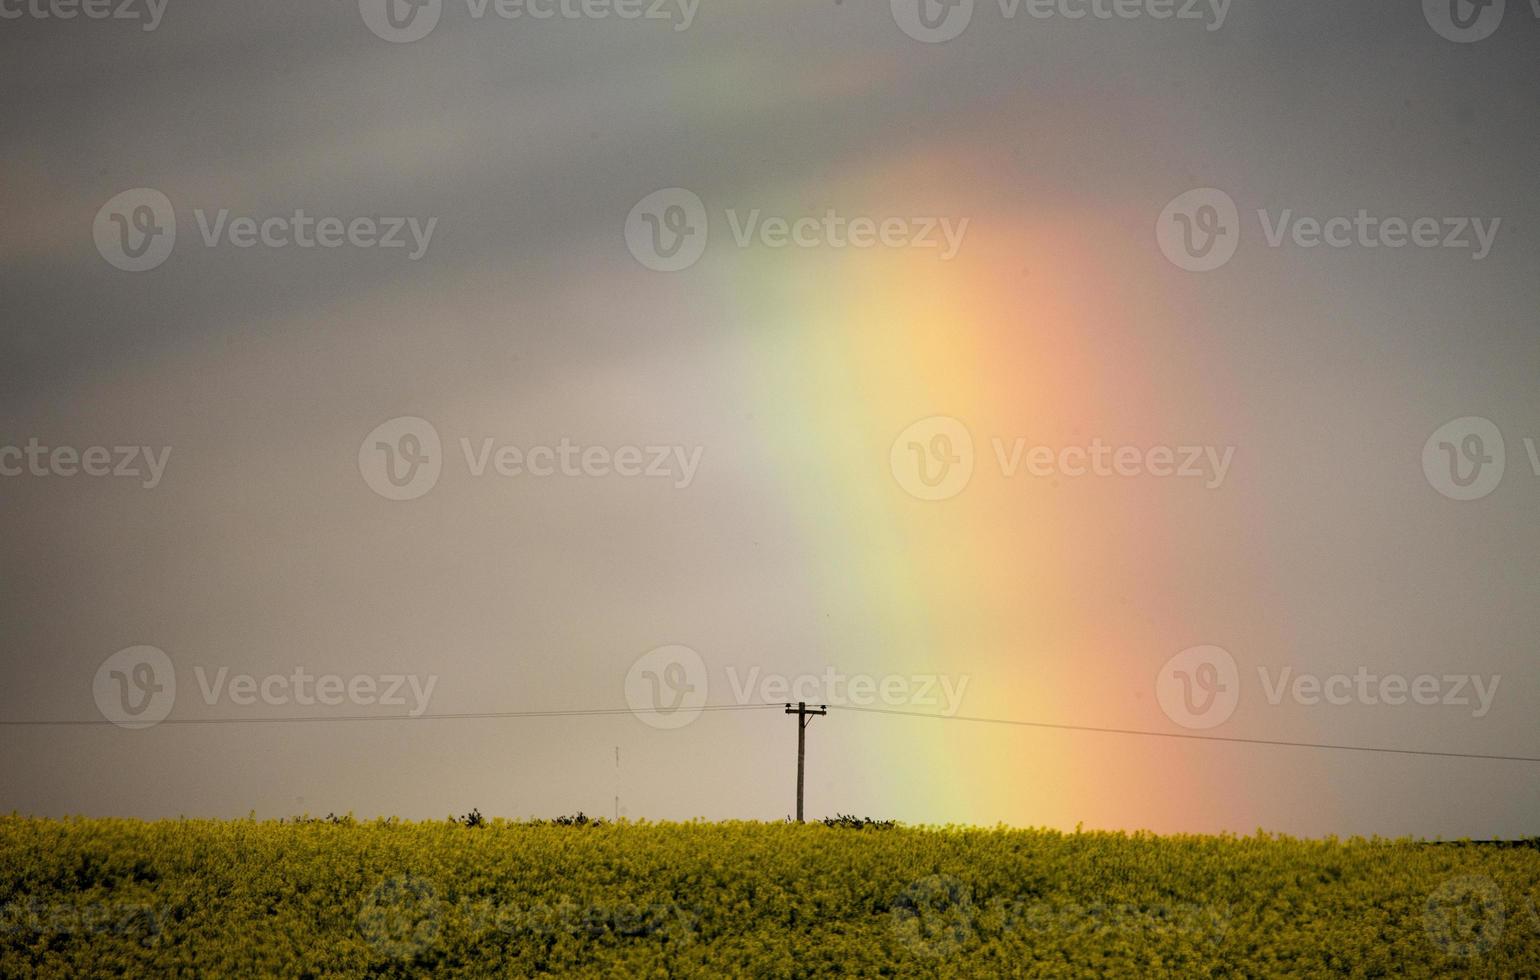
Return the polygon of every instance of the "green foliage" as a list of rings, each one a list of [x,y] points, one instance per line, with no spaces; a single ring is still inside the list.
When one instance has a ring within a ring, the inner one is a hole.
[[[831,974],[909,976],[1540,976],[1540,849],[1471,843],[1182,836],[1029,830],[898,827],[852,817],[825,824],[609,823],[582,816],[531,824],[484,818],[476,832],[466,833],[467,818],[417,823],[332,817],[291,821],[38,820],[0,816],[0,976],[534,976],[540,974],[797,977]]]
[[[821,821],[825,826],[830,827],[860,830],[868,829],[883,830],[894,829],[899,825],[893,820],[880,820],[869,818],[857,817],[853,815],[838,814],[833,817],[826,817]]]
[[[329,813],[325,818],[313,817],[307,814],[280,820],[280,823],[305,824],[324,823],[347,826],[352,826],[356,822],[351,814],[340,816],[334,813]]]

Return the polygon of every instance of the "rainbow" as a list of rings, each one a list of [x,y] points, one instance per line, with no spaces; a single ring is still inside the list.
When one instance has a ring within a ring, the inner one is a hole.
[[[1119,727],[1172,728],[1153,702],[1154,671],[1175,651],[1210,638],[1189,628],[1160,586],[1159,569],[1179,569],[1182,525],[1214,500],[1196,488],[1117,480],[1064,480],[1005,475],[996,454],[1015,437],[1047,445],[1077,444],[1098,436],[1131,445],[1172,439],[1171,424],[1207,433],[1215,416],[1181,386],[1147,304],[1180,277],[1129,227],[1154,228],[1147,206],[985,199],[970,191],[957,158],[918,152],[881,169],[822,184],[816,196],[800,186],[767,192],[742,203],[781,215],[819,214],[831,202],[846,214],[968,217],[966,238],[957,257],[944,262],[933,249],[717,247],[709,272],[732,300],[722,304],[762,445],[762,479],[785,502],[807,559],[802,589],[813,596],[822,660],[856,672],[968,675],[961,714]],[[1193,829],[1192,802],[1169,798],[1173,777],[1222,795],[1220,776],[1194,771],[1191,751],[1112,736],[865,716],[852,753],[882,768],[860,777],[884,814],[937,823],[966,812],[973,821],[1127,827],[1131,808],[1147,826]],[[888,462],[893,441],[911,422],[939,415],[958,419],[973,437],[974,475],[964,491],[944,501],[918,500],[895,479]]]

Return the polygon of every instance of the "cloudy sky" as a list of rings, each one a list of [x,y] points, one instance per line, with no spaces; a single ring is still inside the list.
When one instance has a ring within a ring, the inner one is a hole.
[[[5,176],[0,185],[0,668],[0,811],[140,816],[618,812],[636,818],[783,818],[793,807],[796,723],[772,705],[800,697],[832,708],[809,726],[808,815],[847,811],[918,822],[1442,836],[1535,834],[1540,762],[1309,748],[1316,745],[1536,758],[1540,457],[1537,11],[1529,4],[1022,0],[507,2],[248,4],[134,0],[119,18],[64,17],[44,0],[0,0]]]

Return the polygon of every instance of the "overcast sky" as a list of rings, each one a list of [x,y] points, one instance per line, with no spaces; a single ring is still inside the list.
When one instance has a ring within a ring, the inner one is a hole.
[[[818,703],[1173,734],[1538,758],[1540,379],[1539,12],[1526,0],[1478,10],[1463,3],[999,3],[665,1],[640,5],[469,4],[130,2],[126,19],[59,18],[45,2],[0,0],[5,178],[0,184],[0,720],[85,723],[0,728],[0,809],[51,815],[503,814],[782,819],[792,808],[795,724],[778,710],[690,711],[792,699],[780,676]],[[1081,732],[841,711],[809,727],[808,813],[854,812],[918,822],[1480,837],[1536,833],[1540,764]],[[613,711],[579,717],[433,718],[568,709]]]

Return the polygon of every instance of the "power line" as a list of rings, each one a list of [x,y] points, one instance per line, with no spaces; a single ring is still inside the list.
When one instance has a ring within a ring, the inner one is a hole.
[[[710,705],[668,710],[660,709],[606,708],[526,711],[447,713],[426,713],[418,715],[368,715],[263,717],[169,718],[142,727],[157,727],[165,725],[201,725],[291,723],[368,722],[435,720],[499,719],[657,714],[670,714],[676,711],[730,711],[781,708],[783,703]],[[72,720],[0,720],[0,726],[13,727],[87,726],[112,726],[116,723],[106,719],[76,719]]]
[[[1540,757],[1452,752],[1253,738],[1112,728],[971,716],[947,715],[898,709],[829,705],[833,710],[883,714],[989,724],[995,724],[1069,731],[1261,745],[1409,755],[1484,760],[1540,763]]]
[[[1540,763],[1540,757],[1441,751],[1202,734],[1191,732],[1167,732],[961,715],[948,715],[900,709],[828,704],[831,710],[1090,733],[1255,745],[1493,761]],[[712,712],[784,708],[784,702],[759,704],[722,704],[667,710],[662,709],[602,708],[495,712],[427,713],[416,715],[368,715],[265,717],[170,718],[142,727],[259,724],[507,719],[669,714],[677,710]],[[0,727],[92,727],[116,725],[108,719],[78,719],[70,720],[0,720]]]

